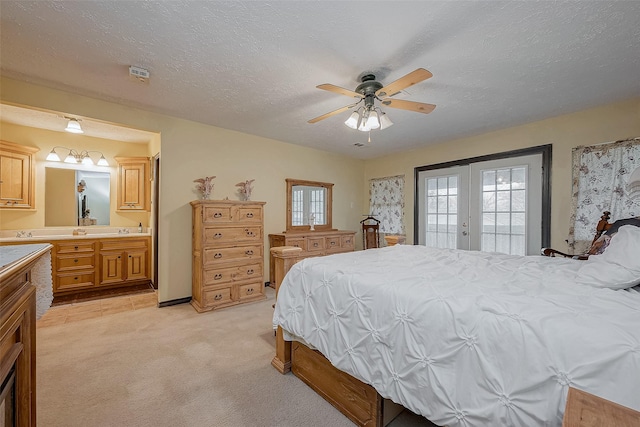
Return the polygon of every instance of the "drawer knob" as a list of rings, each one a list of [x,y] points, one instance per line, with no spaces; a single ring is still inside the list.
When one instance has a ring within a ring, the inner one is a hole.
[[[74,277],[74,280],[78,281],[76,280],[80,279],[78,277]]]
[[[215,238],[213,239],[220,239],[222,237],[222,233],[215,233],[213,237]]]
[[[219,280],[224,276],[221,274],[215,274],[214,279],[215,280]]]
[[[74,259],[74,261],[76,264],[79,260],[78,259]]]
[[[213,217],[216,218],[220,218],[222,217],[222,213],[218,212],[214,213]]]
[[[318,243],[316,241],[313,245],[314,247],[318,247]]]
[[[220,253],[216,253],[214,256],[215,259],[219,259],[222,258],[222,254]]]
[[[252,288],[248,288],[247,290],[247,294],[252,294],[254,291],[254,289]]]
[[[248,269],[247,272],[248,275],[250,275],[254,274],[254,270],[252,269]]]
[[[246,217],[249,218],[253,218],[254,216],[254,214],[250,212],[248,213],[247,213]]]
[[[331,241],[330,243],[333,247],[336,243],[335,241]]]
[[[254,253],[254,251],[252,250],[249,250],[245,251],[245,254],[249,256],[253,255]]]
[[[223,296],[221,295],[223,294],[217,294],[214,296],[214,300],[221,300]]]
[[[75,245],[74,250],[78,250],[78,246],[76,246]]]
[[[248,229],[245,229],[246,236],[249,237],[254,237],[255,235],[256,234],[252,231]]]

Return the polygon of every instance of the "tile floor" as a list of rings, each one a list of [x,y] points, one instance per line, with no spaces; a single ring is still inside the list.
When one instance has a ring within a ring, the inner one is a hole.
[[[91,301],[60,305],[50,308],[36,323],[37,328],[59,325],[76,321],[105,316],[126,311],[130,311],[148,307],[157,306],[157,294],[155,292],[136,295],[115,297],[95,300]]]

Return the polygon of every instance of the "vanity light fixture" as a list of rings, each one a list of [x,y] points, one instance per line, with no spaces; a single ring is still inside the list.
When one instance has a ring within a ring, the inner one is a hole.
[[[74,118],[64,117],[69,120],[67,125],[65,129],[65,131],[76,134],[80,134],[84,133],[84,132],[81,127],[79,119]]]
[[[90,157],[90,153],[97,153],[101,156],[97,162],[97,166],[110,166],[106,159],[103,153],[99,151],[92,150],[86,151],[88,150],[79,151],[60,146],[55,146],[47,156],[46,159],[48,161],[60,162],[61,160],[60,156],[54,151],[59,148],[68,151],[68,153],[64,160],[65,163],[80,163],[86,165],[94,165],[94,160]]]

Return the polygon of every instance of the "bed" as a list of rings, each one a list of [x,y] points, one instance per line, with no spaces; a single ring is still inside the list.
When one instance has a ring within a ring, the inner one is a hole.
[[[280,248],[277,284],[277,301],[273,318],[277,333],[277,350],[272,364],[282,373],[290,369],[359,425],[384,425],[383,399],[389,399],[441,426],[561,426],[570,386],[640,411],[640,249],[640,227],[626,224],[606,236],[606,249],[583,260],[537,256],[518,256],[402,245],[297,261],[295,249]]]

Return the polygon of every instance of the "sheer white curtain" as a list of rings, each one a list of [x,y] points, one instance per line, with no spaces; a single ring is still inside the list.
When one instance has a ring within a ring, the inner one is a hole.
[[[404,175],[372,179],[370,182],[370,214],[380,221],[380,226],[379,230],[382,237],[386,234],[404,234],[404,225],[403,221],[404,215],[404,186],[405,180]],[[381,242],[384,246],[384,239],[382,238]]]
[[[629,197],[627,184],[630,176],[636,168],[640,166],[640,137],[591,146],[580,146],[573,149],[572,158],[573,194],[568,245],[573,248],[575,253],[583,253],[587,251],[595,233],[597,223],[604,211],[609,211],[611,215],[611,221],[640,215],[640,199]]]

